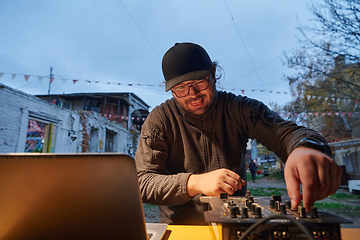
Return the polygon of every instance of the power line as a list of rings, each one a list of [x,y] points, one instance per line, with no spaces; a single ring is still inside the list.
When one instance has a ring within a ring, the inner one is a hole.
[[[242,41],[244,47],[250,60],[258,78],[263,88],[265,89],[265,88],[261,79],[257,70],[253,61],[249,52],[243,39],[239,29],[230,10],[226,1],[227,0],[224,0],[226,6],[233,22],[239,36],[241,41]],[[268,97],[270,101],[272,101],[271,100],[268,94],[266,94]]]
[[[124,4],[121,0],[119,0],[121,4],[122,4],[124,8],[131,18],[141,33],[152,49],[158,58],[159,59],[161,59],[159,55],[158,55],[156,51],[146,36],[137,23],[133,17]]]

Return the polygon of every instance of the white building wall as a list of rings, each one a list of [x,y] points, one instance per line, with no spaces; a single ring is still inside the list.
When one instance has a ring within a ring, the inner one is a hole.
[[[25,146],[27,129],[29,118],[33,117],[48,122],[55,123],[56,129],[55,146],[54,151],[58,153],[78,152],[78,138],[73,142],[68,135],[70,130],[75,131],[75,134],[78,135],[79,129],[79,115],[75,113],[57,106],[48,103],[38,98],[33,96],[0,84],[0,153],[21,152],[25,152]]]
[[[113,152],[135,155],[132,137],[128,129],[115,122],[110,121],[96,113],[81,111],[73,111],[54,105],[32,95],[24,93],[6,86],[0,83],[0,153],[25,152],[26,137],[29,118],[33,118],[56,125],[55,145],[54,150],[55,153],[69,153],[84,152],[84,147],[88,146],[88,152],[90,148],[91,128],[98,129],[97,135],[94,139],[98,142],[92,146],[92,152],[105,152],[106,130],[107,129],[115,133]],[[135,98],[129,98],[133,105],[129,111],[129,116],[136,108],[133,106],[139,107]],[[86,121],[84,123],[81,119],[81,114],[85,114]],[[83,106],[80,100],[75,106],[78,107]],[[74,141],[69,137],[74,135],[76,138]]]
[[[129,154],[129,149],[130,139],[129,141],[130,134],[128,130],[120,125],[108,120],[108,119],[96,113],[92,113],[84,111],[80,111],[80,115],[82,115],[81,120],[81,130],[82,134],[81,139],[81,144],[83,149],[82,151],[86,150],[90,150],[90,146],[97,146],[98,148],[97,150],[93,149],[91,150],[95,152],[101,152],[99,153],[105,152],[106,134],[107,129],[115,133],[116,135],[114,139],[114,148],[113,152]],[[98,129],[97,132],[98,136],[91,138],[91,129]],[[97,143],[92,143],[91,140],[100,141]]]

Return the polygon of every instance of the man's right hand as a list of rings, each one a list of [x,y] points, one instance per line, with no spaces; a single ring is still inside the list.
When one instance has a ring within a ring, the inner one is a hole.
[[[222,169],[215,170],[211,172],[200,174],[194,174],[189,177],[187,184],[187,190],[188,194],[192,197],[198,194],[203,194],[209,196],[218,196],[222,193],[227,193],[231,196],[237,190],[242,188],[246,183],[238,174],[230,170],[222,168]]]

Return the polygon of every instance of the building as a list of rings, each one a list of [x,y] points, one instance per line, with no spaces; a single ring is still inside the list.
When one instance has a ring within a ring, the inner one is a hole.
[[[0,113],[2,117],[0,121],[0,153],[21,152],[50,152],[63,153],[86,152],[116,152],[134,155],[137,145],[137,137],[142,124],[147,116],[149,106],[133,93],[89,93],[54,95],[43,95],[33,96],[0,84]]]
[[[329,144],[333,152],[336,163],[344,168],[343,173],[343,180],[345,180],[344,185],[347,185],[347,180],[360,180],[360,138],[350,140],[335,142]]]

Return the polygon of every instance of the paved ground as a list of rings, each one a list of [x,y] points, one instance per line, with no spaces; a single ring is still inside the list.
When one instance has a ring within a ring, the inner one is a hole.
[[[254,184],[252,181],[248,181],[248,189],[263,188],[275,188],[286,189],[285,181],[281,180],[273,179],[267,179],[264,178],[256,180]],[[157,206],[150,205],[144,204],[145,217],[147,222],[159,222],[159,214]],[[318,202],[340,203],[341,204],[348,205],[356,207],[360,207],[360,200],[355,200],[347,199],[337,200],[327,198]],[[347,215],[340,215],[355,222],[352,224],[342,224],[342,228],[360,228],[360,216],[355,217],[351,217]],[[338,192],[343,192],[348,193],[348,189],[343,189],[339,188]],[[282,196],[287,197],[286,193]],[[338,215],[340,214],[335,214]]]

